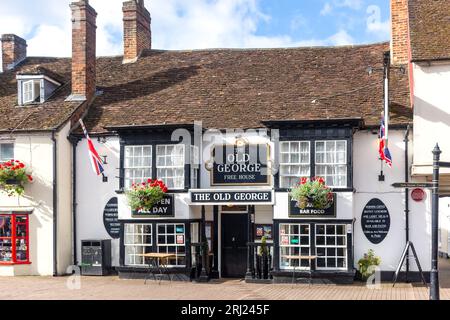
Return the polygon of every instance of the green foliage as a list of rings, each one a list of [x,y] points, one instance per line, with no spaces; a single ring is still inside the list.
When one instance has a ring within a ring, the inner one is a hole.
[[[4,163],[0,164],[0,187],[6,192],[8,196],[20,195],[24,194],[25,189],[24,187],[26,183],[34,181],[32,177],[27,171],[25,164],[24,164],[18,160],[11,160]]]
[[[363,255],[365,256],[358,261],[358,266],[359,266],[358,270],[364,280],[367,280],[370,276],[374,274],[375,271],[371,268],[369,267],[374,266],[378,266],[382,263],[380,257],[376,256],[374,252],[371,248],[367,253]]]
[[[305,178],[301,178],[299,184],[291,190],[290,194],[291,198],[297,201],[299,208],[304,209],[307,207],[308,203],[312,203],[315,208],[322,209],[327,209],[332,205],[333,201],[333,194],[330,188],[325,185],[323,178],[315,178],[311,180]]]
[[[261,244],[259,248],[259,254],[260,256],[267,255],[269,254],[269,250],[267,244],[267,237],[263,236],[261,239]]]
[[[167,188],[162,181],[158,180],[153,180],[149,179],[146,183],[138,184],[134,184],[131,189],[126,193],[128,201],[128,203],[133,211],[150,211],[157,203],[163,199],[164,195],[167,191]]]

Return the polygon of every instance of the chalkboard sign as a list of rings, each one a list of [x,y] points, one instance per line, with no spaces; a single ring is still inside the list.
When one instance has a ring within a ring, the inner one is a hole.
[[[382,242],[386,237],[390,229],[390,215],[388,210],[385,204],[379,199],[374,199],[370,200],[363,210],[361,221],[362,227],[363,232],[369,241],[374,244],[378,244]]]
[[[175,215],[175,202],[174,195],[172,194],[166,194],[162,200],[158,203],[149,211],[133,211],[132,214],[135,217],[174,217]]]
[[[118,218],[118,201],[117,197],[115,197],[110,199],[106,205],[104,210],[103,217],[104,226],[110,237],[114,239],[118,239],[120,236],[120,224]]]
[[[214,147],[212,156],[213,160],[211,176],[211,185],[215,186],[246,185],[270,185],[268,169],[269,153],[269,146],[266,144],[248,144],[243,146],[227,145],[219,145]]]

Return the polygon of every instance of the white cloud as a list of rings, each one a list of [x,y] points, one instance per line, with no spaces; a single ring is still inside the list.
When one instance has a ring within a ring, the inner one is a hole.
[[[333,8],[331,4],[327,2],[324,6],[320,12],[320,15],[325,16],[331,14],[333,10]]]
[[[303,41],[296,41],[288,35],[282,35],[267,36],[257,34],[259,24],[270,22],[271,17],[263,12],[259,6],[260,0],[153,0],[147,1],[146,6],[152,14],[152,38],[153,48],[162,49],[191,49],[229,47],[241,48],[246,47],[287,47],[307,45],[333,45],[348,44],[352,39],[346,31],[342,30],[327,39],[314,39]],[[1,0],[0,5],[0,33],[14,33],[27,39],[29,45],[28,50],[29,55],[50,56],[71,56],[71,21],[69,4],[72,0],[42,0],[38,1],[20,0]],[[98,11],[97,24],[97,55],[116,55],[122,53],[122,0],[90,0],[91,5]],[[335,5],[357,7],[360,0],[333,0]],[[293,22],[295,27],[300,27],[305,24],[304,20],[300,19]]]
[[[377,36],[382,39],[389,38],[391,29],[391,25],[390,20],[382,21],[381,14],[381,10],[379,6],[372,5],[367,8],[366,12],[368,16],[367,17],[367,26],[366,31]]]

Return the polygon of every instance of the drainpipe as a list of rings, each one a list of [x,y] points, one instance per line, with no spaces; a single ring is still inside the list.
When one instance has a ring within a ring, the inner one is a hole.
[[[76,153],[77,146],[79,139],[70,135],[69,140],[72,145],[72,212],[73,234],[73,265],[76,266],[78,265],[77,254],[77,195],[76,184],[77,170],[76,162],[77,158]]]
[[[410,127],[409,124],[406,130],[404,139],[405,147],[405,182],[408,183],[409,181],[409,139]],[[405,225],[406,223],[405,232],[405,238],[406,244],[408,244],[410,240],[409,233],[409,215],[410,211],[409,206],[409,189],[405,187]],[[410,269],[409,256],[409,247],[408,249],[406,263],[406,282],[408,282],[408,278]]]
[[[57,195],[57,140],[55,136],[55,130],[52,131],[53,151],[53,276],[58,276],[57,265],[57,230],[58,232],[57,223],[58,211],[57,204],[58,206]]]

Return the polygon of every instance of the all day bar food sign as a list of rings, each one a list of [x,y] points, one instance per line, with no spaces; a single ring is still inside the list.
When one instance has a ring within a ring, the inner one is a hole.
[[[218,145],[213,147],[212,155],[213,159],[211,171],[211,185],[215,186],[246,185],[270,185],[270,175],[268,174],[269,148],[268,144],[246,144],[241,146],[235,145]]]

